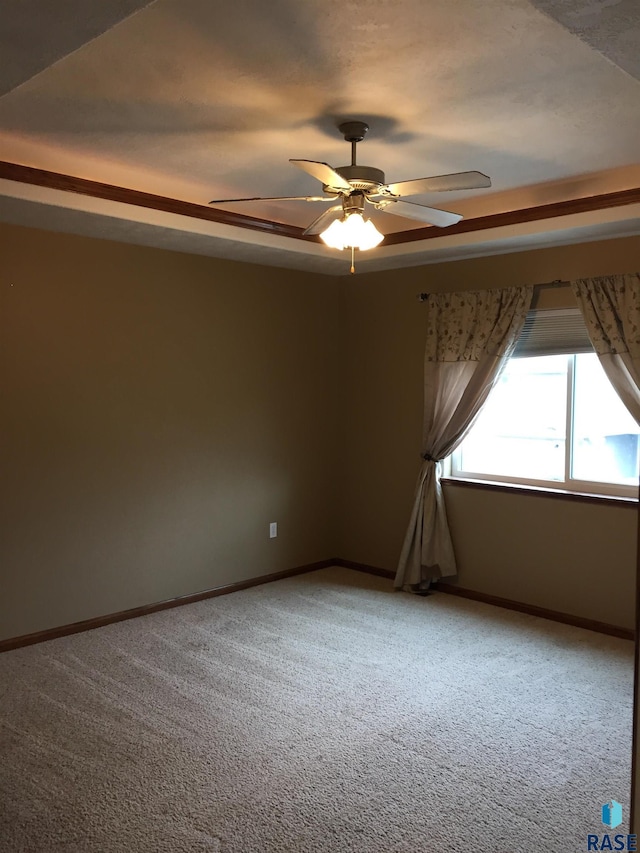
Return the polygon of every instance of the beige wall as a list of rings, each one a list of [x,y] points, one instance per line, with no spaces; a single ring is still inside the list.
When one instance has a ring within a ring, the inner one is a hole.
[[[395,570],[408,519],[419,462],[422,410],[422,364],[424,340],[424,312],[415,295],[424,290],[480,289],[637,270],[640,238],[628,238],[352,277],[345,281],[341,309],[342,333],[349,346],[344,351],[344,380],[340,414],[345,436],[341,448],[341,503],[338,551],[343,558]],[[633,627],[636,515],[634,508],[602,506],[449,486],[445,491],[459,567],[460,586],[627,627]],[[547,300],[558,299],[558,291],[545,291]]]
[[[325,559],[336,550],[333,524],[336,361],[336,279],[1,225],[0,339],[2,552],[0,556],[0,638],[19,635]],[[268,540],[268,523],[278,521],[279,538]]]
[[[0,412],[2,536],[0,559],[0,639],[40,630],[336,556],[394,570],[407,522],[420,456],[424,312],[414,296],[421,290],[499,286],[636,269],[640,241],[636,238],[337,279],[1,225],[0,383],[3,391]],[[633,510],[448,487],[446,494],[460,568],[459,583],[469,588],[627,626],[632,624],[636,521]],[[268,540],[268,522],[279,522],[279,538]]]

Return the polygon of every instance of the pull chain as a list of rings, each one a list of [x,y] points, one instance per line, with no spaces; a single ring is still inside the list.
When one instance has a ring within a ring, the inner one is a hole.
[[[355,273],[354,254],[355,250],[353,246],[351,248],[351,264],[350,273],[353,274]]]

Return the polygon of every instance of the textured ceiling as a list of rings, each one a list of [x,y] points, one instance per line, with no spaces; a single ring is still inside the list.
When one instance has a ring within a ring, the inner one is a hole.
[[[492,176],[492,189],[414,197],[415,201],[451,209],[472,217],[640,186],[638,143],[640,136],[640,4],[635,0],[372,0],[208,0],[104,0],[99,5],[67,0],[52,5],[45,0],[10,0],[2,7],[5,26],[0,37],[0,159],[200,204],[213,198],[318,193],[321,185],[287,163],[290,157],[327,161],[336,167],[349,162],[350,150],[335,128],[341,118],[364,118],[371,126],[370,136],[359,147],[359,161],[382,169],[391,181],[476,169]],[[143,222],[133,212],[128,236],[124,207],[80,205],[63,193],[26,194],[2,180],[0,218],[20,222],[67,229],[150,243],[155,225],[158,245],[179,247],[168,234],[189,229],[168,221]],[[194,224],[188,250],[333,272],[342,255],[288,238],[260,238],[225,226],[202,234]],[[305,227],[323,208],[302,202],[238,204],[228,209]],[[363,264],[396,267],[407,254],[383,246]],[[417,223],[381,213],[378,224],[386,232],[416,227]],[[428,260],[439,239],[412,245],[410,256],[416,264]],[[625,228],[633,230],[637,212],[629,210]],[[61,207],[74,209],[73,215],[55,218]],[[540,243],[548,232],[539,225]]]

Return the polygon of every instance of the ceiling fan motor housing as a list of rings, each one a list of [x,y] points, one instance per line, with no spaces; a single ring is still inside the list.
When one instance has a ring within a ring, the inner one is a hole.
[[[334,170],[349,182],[353,189],[367,193],[375,192],[380,187],[385,184],[385,175],[383,171],[373,167],[357,165],[340,166]],[[325,191],[330,191],[331,188],[325,185]]]

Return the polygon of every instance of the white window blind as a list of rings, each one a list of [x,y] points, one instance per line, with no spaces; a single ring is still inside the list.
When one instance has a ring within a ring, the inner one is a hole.
[[[593,352],[593,348],[581,313],[578,308],[534,310],[529,311],[514,351],[512,357],[522,357]]]

